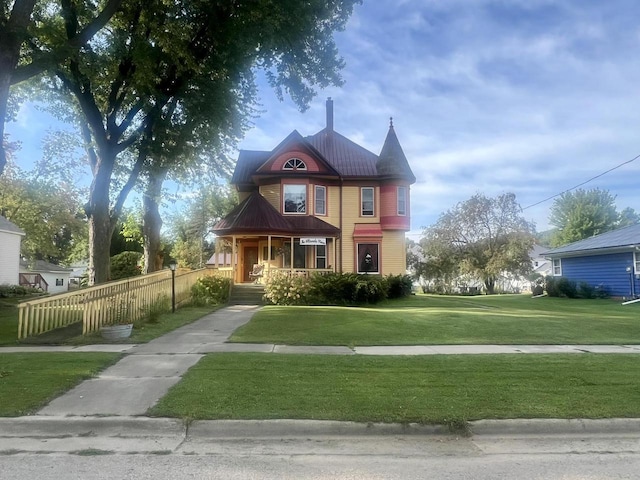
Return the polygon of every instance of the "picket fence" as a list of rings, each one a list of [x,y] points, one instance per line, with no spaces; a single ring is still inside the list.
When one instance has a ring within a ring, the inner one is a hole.
[[[131,323],[144,317],[154,308],[171,309],[172,289],[172,277],[170,269],[155,273],[107,283],[67,293],[50,296],[23,302],[18,305],[19,311],[18,339],[22,339],[30,336],[37,335],[81,321],[83,325],[82,334],[98,331],[104,325],[123,323]],[[199,278],[215,274],[214,270],[204,269],[196,270],[178,269],[175,273],[175,298],[177,307],[190,298],[191,288]]]

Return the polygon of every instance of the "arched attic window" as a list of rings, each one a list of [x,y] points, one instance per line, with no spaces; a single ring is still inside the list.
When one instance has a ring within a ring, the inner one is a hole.
[[[292,171],[301,170],[307,170],[307,167],[305,163],[301,159],[297,158],[292,158],[288,160],[287,160],[283,166],[283,170],[294,170]]]

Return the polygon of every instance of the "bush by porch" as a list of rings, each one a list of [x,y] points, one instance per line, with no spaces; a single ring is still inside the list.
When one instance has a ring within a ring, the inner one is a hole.
[[[401,298],[410,294],[412,282],[408,275],[391,275],[384,277],[377,275],[362,275],[351,273],[328,273],[320,275],[302,276],[291,275],[277,271],[268,273],[265,284],[265,299],[273,304],[280,305],[343,305],[374,304],[388,298]]]

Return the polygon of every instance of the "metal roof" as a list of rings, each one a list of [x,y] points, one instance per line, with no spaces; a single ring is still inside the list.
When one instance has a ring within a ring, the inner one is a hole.
[[[0,215],[0,231],[17,234],[20,235],[25,235],[25,232],[16,225],[4,217]]]
[[[304,215],[298,216],[282,216],[259,192],[255,191],[215,225],[212,230],[216,235],[226,235],[246,233],[257,234],[314,235],[321,235],[334,237],[339,235],[340,230],[316,217]]]
[[[340,134],[334,131],[328,131],[326,128],[312,136],[306,137],[305,140],[317,150],[332,167],[344,177],[377,177],[376,164],[378,160],[378,156],[362,147]]]
[[[34,272],[40,272],[63,273],[69,273],[73,271],[73,268],[68,268],[58,265],[53,264],[49,262],[42,260],[36,260],[31,263],[25,260],[20,260],[20,267],[29,271]]]
[[[544,255],[550,257],[564,254],[584,252],[598,250],[640,246],[640,224],[636,224],[611,231],[586,239],[553,249],[547,251]]]

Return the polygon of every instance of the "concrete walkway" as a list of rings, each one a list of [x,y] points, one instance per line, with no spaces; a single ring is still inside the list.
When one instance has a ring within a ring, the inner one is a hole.
[[[438,345],[349,347],[333,346],[289,346],[285,345],[225,343],[233,331],[248,322],[260,307],[253,305],[235,305],[218,310],[197,321],[173,331],[146,344],[136,345],[123,344],[49,347],[0,347],[0,353],[21,352],[51,352],[60,351],[83,352],[122,352],[127,354],[122,360],[105,370],[97,377],[83,382],[42,409],[36,414],[44,417],[102,415],[129,416],[143,415],[179,381],[184,373],[201,359],[204,354],[216,352],[254,352],[284,354],[378,355],[494,354],[607,353],[631,353],[640,354],[640,345]]]
[[[166,394],[170,387],[177,383],[188,369],[199,361],[205,352],[214,351],[225,342],[234,330],[248,322],[259,306],[233,306],[219,310],[200,319],[143,345],[134,345],[122,350],[128,353],[123,359],[100,373],[98,377],[85,381],[56,399],[39,411],[36,415],[57,416],[115,415],[120,416],[142,415],[161,398]],[[97,345],[92,348],[83,347],[72,351],[102,351]]]

